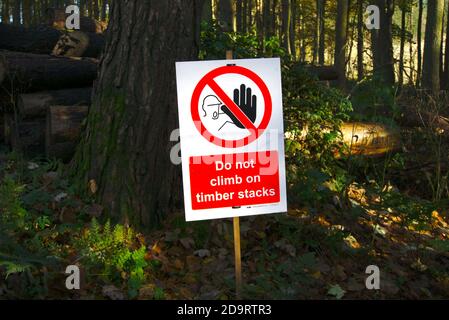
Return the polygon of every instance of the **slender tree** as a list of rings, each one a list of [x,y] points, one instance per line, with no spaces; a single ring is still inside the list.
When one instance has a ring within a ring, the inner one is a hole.
[[[6,24],[10,23],[10,5],[9,0],[3,0],[2,3],[2,23],[4,23]]]
[[[202,1],[154,0],[136,1],[112,1],[108,32],[98,79],[94,87],[93,101],[88,117],[87,126],[73,163],[74,184],[95,191],[95,195],[108,213],[113,219],[132,223],[136,226],[147,229],[155,226],[170,209],[180,204],[181,178],[179,166],[175,166],[170,159],[170,151],[172,147],[169,141],[173,131],[178,127],[175,75],[175,61],[192,60],[198,57],[199,28],[202,6]]]
[[[297,5],[296,0],[291,0],[291,15],[290,30],[289,34],[290,38],[290,45],[291,53],[293,57],[293,59],[296,59],[296,37],[297,17]]]
[[[204,21],[211,22],[212,20],[212,10],[213,12],[212,4],[212,0],[204,0],[204,2],[202,10],[202,20]]]
[[[408,9],[408,3],[405,1],[401,1],[399,5],[401,12],[401,22],[400,43],[399,68],[398,77],[398,82],[400,87],[402,87],[403,83],[404,67],[404,55],[405,51],[406,23],[406,16]]]
[[[416,86],[420,88],[422,73],[422,36],[423,4],[423,0],[419,0],[418,3],[418,12],[417,33],[417,73]]]
[[[325,4],[325,0],[317,0],[318,18],[319,32],[318,30],[319,38],[318,60],[319,64],[324,65],[325,61]]]
[[[288,54],[291,54],[290,36],[291,18],[291,11],[290,0],[282,0],[282,45]]]
[[[338,0],[337,5],[337,13],[335,37],[335,51],[334,64],[337,70],[339,78],[338,82],[340,87],[344,89],[346,78],[346,45],[347,37],[348,7],[349,5],[348,0]]]
[[[445,90],[449,89],[449,5],[447,11],[446,28],[445,49],[444,66],[444,70],[443,74],[442,85]]]
[[[427,18],[425,36],[424,58],[422,74],[422,84],[424,88],[436,93],[440,90],[440,58],[441,34],[442,20],[444,4],[444,0],[428,1],[427,14]]]
[[[21,13],[21,0],[14,0],[13,10],[13,24],[17,25],[21,24],[21,17],[20,19]]]
[[[358,0],[357,3],[357,77],[358,81],[362,80],[364,76],[364,0]]]
[[[224,31],[234,31],[235,29],[235,13],[232,0],[219,0],[218,3],[218,19],[221,26]]]
[[[373,63],[374,67],[374,75],[387,86],[393,87],[395,82],[393,53],[392,36],[392,17],[394,13],[394,0],[376,0],[375,3],[378,7],[380,11],[380,29],[372,29],[371,39],[372,38]]]

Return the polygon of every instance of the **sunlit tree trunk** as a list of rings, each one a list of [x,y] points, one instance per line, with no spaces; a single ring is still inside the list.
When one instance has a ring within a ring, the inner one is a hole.
[[[357,3],[357,77],[358,81],[362,80],[364,76],[364,0],[358,0]]]
[[[418,7],[417,38],[417,73],[416,86],[419,87],[421,83],[422,71],[422,29],[423,7],[423,0],[419,0],[418,3]]]
[[[291,53],[294,59],[296,60],[296,36],[297,16],[297,4],[295,0],[291,0],[291,15],[290,30],[289,34],[290,38],[290,43]]]

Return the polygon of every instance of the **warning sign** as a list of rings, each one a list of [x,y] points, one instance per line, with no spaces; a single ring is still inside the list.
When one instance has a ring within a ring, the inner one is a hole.
[[[183,175],[184,201],[187,221],[272,213],[286,211],[286,194],[281,81],[279,59],[246,59],[191,62],[180,62],[176,64],[178,102],[181,142],[181,152]]]

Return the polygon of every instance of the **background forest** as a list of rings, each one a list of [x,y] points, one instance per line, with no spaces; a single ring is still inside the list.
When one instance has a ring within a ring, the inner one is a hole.
[[[182,208],[180,169],[170,163],[171,131],[177,128],[174,64],[175,60],[224,59],[227,49],[237,58],[281,57],[282,71],[289,210],[287,214],[241,218],[244,298],[317,299],[412,299],[449,299],[449,0],[234,0],[150,1],[95,0],[91,1],[0,0],[0,299],[34,298],[115,299],[234,299],[232,222],[224,220],[185,223]],[[74,263],[82,268],[82,289],[70,291],[65,288],[65,267]],[[366,266],[375,265],[381,269],[381,290],[365,289]],[[80,6],[81,30],[67,30],[65,7],[72,4]],[[368,28],[368,5],[379,7],[379,28]]]

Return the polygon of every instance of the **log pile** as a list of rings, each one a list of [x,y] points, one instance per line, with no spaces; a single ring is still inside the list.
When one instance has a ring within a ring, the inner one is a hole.
[[[0,23],[0,143],[4,143],[12,149],[31,156],[46,155],[50,158],[58,158],[68,162],[73,155],[91,100],[93,82],[97,75],[98,63],[104,44],[104,25],[86,17],[81,17],[81,29],[77,31],[65,30],[66,13],[57,9],[48,9],[48,24],[32,28]]]

